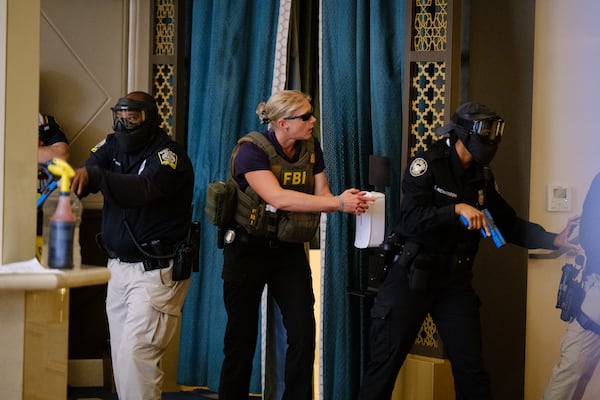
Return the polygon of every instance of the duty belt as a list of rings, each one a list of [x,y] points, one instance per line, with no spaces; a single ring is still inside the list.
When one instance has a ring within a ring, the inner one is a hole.
[[[108,258],[117,258],[123,262],[130,263],[137,263],[142,262],[146,259],[140,255],[141,256],[121,256],[115,252],[112,251],[107,249],[106,251],[107,253]]]
[[[595,322],[588,317],[585,313],[581,312],[580,312],[576,318],[579,323],[584,329],[589,330],[593,332],[598,335],[600,335],[600,325]]]
[[[143,263],[145,271],[150,271],[158,269],[167,268],[169,265],[169,259],[160,259],[148,257],[144,257],[143,255],[137,256],[119,256],[117,253],[107,250],[107,254],[109,258],[118,258],[121,262],[130,263]]]

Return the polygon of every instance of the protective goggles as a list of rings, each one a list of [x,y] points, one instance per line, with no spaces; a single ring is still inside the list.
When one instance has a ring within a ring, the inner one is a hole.
[[[147,120],[147,114],[144,109],[144,103],[125,98],[121,98],[114,107],[111,108],[113,115],[113,130],[134,130]]]
[[[491,142],[495,142],[500,140],[503,134],[504,126],[504,122],[502,118],[496,117],[478,120],[469,120],[458,117],[455,122],[459,126],[469,131],[469,133],[474,134]]]

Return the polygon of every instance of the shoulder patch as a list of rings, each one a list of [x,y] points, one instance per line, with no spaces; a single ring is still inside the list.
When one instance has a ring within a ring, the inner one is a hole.
[[[105,144],[106,140],[107,139],[104,139],[101,141],[93,147],[90,151],[94,153],[101,147]]]
[[[420,157],[415,159],[411,162],[409,169],[411,176],[416,177],[423,175],[426,171],[427,171],[428,167],[427,161],[423,158]]]
[[[177,154],[175,154],[172,150],[168,148],[163,148],[165,149],[160,150],[157,154],[159,158],[161,165],[165,165],[169,166],[173,169],[176,169],[177,165]]]

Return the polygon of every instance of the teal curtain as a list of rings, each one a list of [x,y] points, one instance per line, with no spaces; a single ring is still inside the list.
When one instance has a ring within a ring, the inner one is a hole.
[[[193,163],[196,176],[194,198],[194,218],[202,223],[200,258],[200,271],[193,274],[189,291],[183,308],[180,341],[178,384],[194,386],[206,386],[215,392],[218,388],[220,369],[223,358],[223,341],[226,318],[223,302],[221,273],[223,258],[216,245],[216,228],[208,223],[204,211],[207,184],[211,181],[225,178],[229,172],[229,156],[237,139],[252,130],[260,129],[258,118],[255,114],[256,104],[269,98],[271,91],[279,1],[268,2],[253,0],[194,0],[189,7],[191,11],[189,37],[189,90],[188,151]],[[251,389],[253,393],[261,393],[260,346],[257,346]]]
[[[216,248],[216,228],[208,224],[203,212],[206,186],[212,180],[224,178],[228,172],[229,154],[236,140],[248,131],[260,128],[254,110],[258,102],[268,98],[271,90],[279,4],[249,0],[214,1],[204,0],[188,0],[191,4],[190,50],[188,56],[190,68],[189,90],[188,151],[194,163],[196,174],[194,201],[195,219],[202,221],[202,237],[200,271],[194,274],[183,311],[178,374],[178,381],[181,385],[218,387],[226,315],[223,307],[221,278],[222,252]],[[394,221],[399,202],[402,96],[402,75],[405,23],[404,1],[322,0],[321,91],[312,97],[321,100],[321,129],[328,176],[333,191],[337,193],[350,186],[368,189],[368,156],[372,154],[391,157],[391,185],[387,190],[388,226]],[[335,213],[328,216],[323,288],[322,363],[322,399],[353,398],[357,393],[365,360],[369,299],[347,295],[347,287],[365,287],[366,251],[353,249],[354,217]],[[260,350],[258,346],[251,391],[260,393]],[[307,43],[299,36],[300,49]]]
[[[313,111],[319,116],[318,55],[318,0],[293,0],[291,3],[287,53],[286,62],[286,78],[285,89],[299,90],[310,95],[312,99]],[[287,335],[280,310],[274,299],[269,295],[267,305],[267,328],[265,373],[266,377],[264,398],[271,400],[281,399],[285,388],[285,359],[287,348]],[[314,126],[313,135],[319,137],[318,125]],[[314,241],[319,241],[317,236]]]
[[[395,219],[399,204],[402,121],[402,84],[405,37],[405,0],[322,0],[322,105],[321,112],[323,147],[327,166],[327,173],[333,192],[338,193],[349,187],[372,189],[368,184],[368,158],[370,154],[389,157],[391,161],[391,186],[386,189],[387,220],[389,226]],[[358,250],[353,247],[355,217],[334,213],[328,215],[327,222],[323,292],[322,355],[323,399],[351,399],[356,397],[362,377],[362,372],[366,362],[368,314],[373,298],[348,295],[347,287],[365,288],[368,250]]]

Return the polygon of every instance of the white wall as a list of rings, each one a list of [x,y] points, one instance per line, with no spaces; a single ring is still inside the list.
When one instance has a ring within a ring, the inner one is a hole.
[[[563,228],[568,218],[579,214],[586,192],[593,177],[600,169],[600,133],[599,129],[600,105],[598,98],[600,91],[600,40],[600,3],[596,0],[541,0],[536,3],[533,98],[531,186],[530,199],[530,219],[539,222],[549,229],[557,231]],[[560,340],[566,326],[559,318],[560,311],[554,308],[561,267],[568,259],[564,257],[552,260],[530,260],[528,277],[525,394],[525,399],[540,399],[554,364],[558,361]],[[571,212],[547,212],[546,207],[546,186],[555,183],[570,185],[572,193]]]

